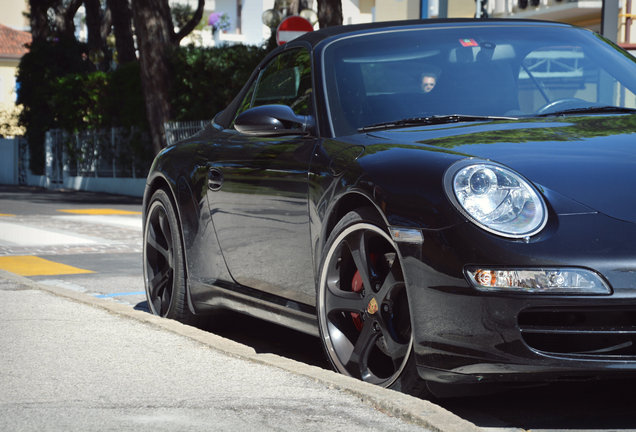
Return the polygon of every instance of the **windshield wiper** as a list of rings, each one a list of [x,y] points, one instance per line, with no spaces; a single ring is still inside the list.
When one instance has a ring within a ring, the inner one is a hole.
[[[592,106],[586,107],[574,108],[541,114],[538,114],[537,117],[544,117],[565,115],[574,114],[616,113],[636,113],[636,109],[632,108],[613,106]]]
[[[491,116],[470,115],[453,114],[449,115],[436,115],[424,117],[417,117],[375,124],[363,127],[358,129],[358,132],[367,132],[372,131],[406,127],[425,125],[445,124],[449,123],[464,122],[491,120],[519,120],[515,117]]]

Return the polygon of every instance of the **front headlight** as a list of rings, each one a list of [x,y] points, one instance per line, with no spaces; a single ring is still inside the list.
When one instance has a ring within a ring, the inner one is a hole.
[[[491,162],[469,160],[455,164],[446,172],[445,181],[446,191],[451,201],[456,205],[459,210],[480,227],[490,232],[510,238],[521,238],[531,236],[542,230],[547,222],[547,213],[546,206],[542,198],[533,186],[518,174],[507,168]]]

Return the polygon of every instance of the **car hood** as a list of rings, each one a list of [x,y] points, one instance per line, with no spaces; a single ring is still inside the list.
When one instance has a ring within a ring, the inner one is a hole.
[[[439,147],[458,154],[497,161],[519,172],[539,187],[555,191],[592,209],[622,220],[636,222],[636,115],[597,115],[593,116],[576,116],[446,124],[374,132],[369,135],[403,144]]]

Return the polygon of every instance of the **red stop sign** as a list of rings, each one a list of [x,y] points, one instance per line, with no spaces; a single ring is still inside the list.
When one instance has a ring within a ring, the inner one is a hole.
[[[313,27],[309,21],[302,17],[298,16],[290,16],[282,21],[278,27],[276,35],[277,44],[280,46],[308,32],[313,31]]]

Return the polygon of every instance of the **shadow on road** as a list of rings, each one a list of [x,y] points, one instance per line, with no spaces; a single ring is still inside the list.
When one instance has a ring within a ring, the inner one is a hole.
[[[270,353],[293,359],[301,362],[328,369],[331,367],[325,357],[321,344],[318,338],[278,325],[231,311],[223,311],[221,316],[202,322],[200,328],[251,347],[258,353]]]
[[[520,388],[486,395],[437,400],[435,402],[459,416],[481,427],[513,427],[525,430],[607,430],[636,431],[636,417],[633,412],[636,407],[636,379],[552,384],[528,388]],[[323,368],[331,369],[323,352],[319,339],[272,323],[230,311],[224,311],[196,325],[201,329],[252,347],[258,353],[271,353]],[[136,310],[148,311],[148,303],[142,302],[135,306]]]
[[[57,205],[64,204],[99,205],[137,205],[141,207],[142,201],[142,197],[135,197],[111,194],[100,192],[93,192],[69,190],[50,190],[38,187],[5,185],[0,185],[0,199],[8,199],[22,201],[26,201],[37,204],[53,204]]]
[[[318,338],[281,326],[232,311],[221,311],[212,316],[203,318],[196,324],[198,328],[251,347],[258,353],[271,353],[326,369],[331,369]],[[149,312],[148,303],[144,301],[135,305],[133,309]]]
[[[530,388],[513,390],[487,396],[451,399],[437,402],[447,409],[481,427],[499,427],[504,426],[520,428],[526,430],[636,430],[636,417],[633,412],[636,407],[636,379],[613,380],[573,383],[562,383]]]

